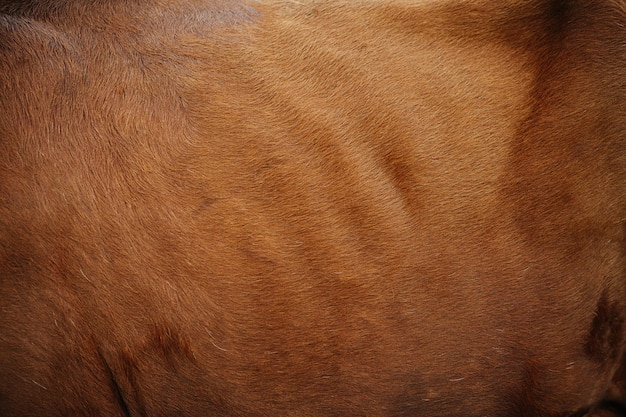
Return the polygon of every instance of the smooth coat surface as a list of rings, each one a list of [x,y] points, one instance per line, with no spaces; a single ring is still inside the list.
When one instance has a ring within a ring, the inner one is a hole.
[[[193,1],[3,1],[0,11],[0,415],[209,416],[618,416],[626,410],[626,6],[623,0],[484,0]]]

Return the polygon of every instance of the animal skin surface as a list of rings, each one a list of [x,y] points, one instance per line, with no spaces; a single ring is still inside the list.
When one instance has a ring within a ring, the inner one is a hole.
[[[626,2],[622,0],[52,0],[0,1],[0,416],[379,416],[626,417]]]

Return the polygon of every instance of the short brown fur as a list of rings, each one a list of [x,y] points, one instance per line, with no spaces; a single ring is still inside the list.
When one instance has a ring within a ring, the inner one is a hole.
[[[211,416],[619,416],[626,409],[626,4],[621,0],[444,0],[90,1],[0,1],[0,415]]]

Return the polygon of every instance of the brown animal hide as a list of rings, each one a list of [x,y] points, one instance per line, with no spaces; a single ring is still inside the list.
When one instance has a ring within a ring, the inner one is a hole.
[[[626,3],[622,0],[125,0],[0,0],[0,416],[449,416],[546,417],[626,415]]]

